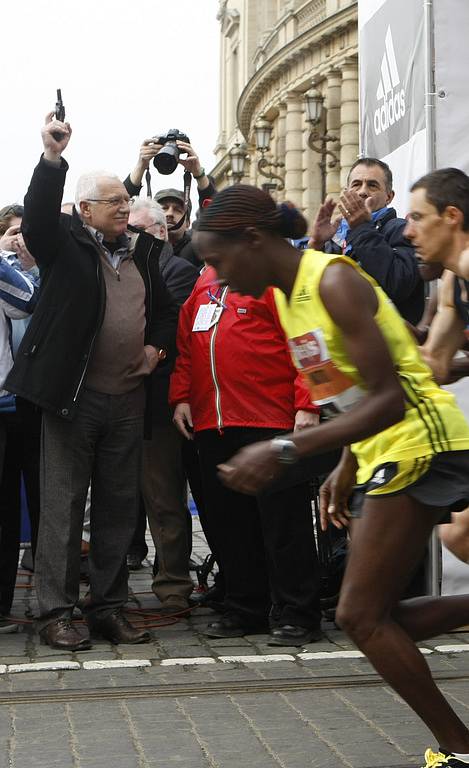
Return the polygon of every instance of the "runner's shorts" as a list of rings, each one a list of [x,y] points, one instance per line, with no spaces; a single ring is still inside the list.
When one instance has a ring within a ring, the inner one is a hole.
[[[349,503],[349,508],[353,517],[359,517],[365,497],[376,498],[389,497],[401,494],[409,495],[426,506],[437,507],[449,511],[460,511],[469,506],[469,450],[463,450],[440,453],[396,462],[388,462],[377,466],[369,480],[360,486],[356,486]]]

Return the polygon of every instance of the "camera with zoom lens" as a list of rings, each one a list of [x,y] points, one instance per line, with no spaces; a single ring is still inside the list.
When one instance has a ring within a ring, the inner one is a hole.
[[[190,143],[189,137],[177,129],[169,129],[165,135],[153,138],[155,143],[163,145],[154,158],[152,162],[159,173],[165,175],[170,175],[176,170],[178,163],[180,152],[176,142],[181,141],[186,143]]]

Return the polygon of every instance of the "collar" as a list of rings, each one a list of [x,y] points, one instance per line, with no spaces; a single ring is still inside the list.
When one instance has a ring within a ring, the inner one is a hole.
[[[104,237],[103,233],[99,231],[90,225],[86,224],[83,224],[84,227],[98,243],[102,246],[104,241]],[[128,249],[130,244],[131,239],[126,233],[122,233],[117,240],[117,246],[116,250]]]

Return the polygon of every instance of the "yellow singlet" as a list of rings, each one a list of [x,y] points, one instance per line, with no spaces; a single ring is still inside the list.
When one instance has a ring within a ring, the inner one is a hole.
[[[365,483],[373,474],[374,468],[387,462],[399,462],[402,467],[416,467],[416,477],[409,474],[405,482],[401,473],[400,488],[411,483],[430,462],[424,460],[442,452],[469,449],[469,427],[452,394],[440,388],[434,380],[431,371],[423,361],[414,340],[391,301],[375,281],[347,257],[330,255],[307,249],[302,257],[290,300],[279,290],[275,288],[275,299],[281,322],[287,336],[293,362],[306,378],[311,392],[312,401],[321,407],[323,413],[329,418],[352,409],[366,394],[366,387],[357,369],[346,354],[340,329],[335,325],[320,299],[319,286],[324,270],[332,263],[343,262],[352,265],[375,289],[379,301],[375,319],[386,341],[405,395],[405,415],[402,421],[373,436],[351,445],[358,462],[357,484]]]

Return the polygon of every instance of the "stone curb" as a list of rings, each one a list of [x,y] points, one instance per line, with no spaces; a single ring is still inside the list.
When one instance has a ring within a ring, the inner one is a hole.
[[[327,652],[299,652],[295,654],[272,654],[228,655],[213,657],[206,656],[198,657],[169,658],[160,660],[153,659],[128,659],[88,660],[80,662],[68,661],[60,661],[38,662],[11,664],[0,664],[0,675],[30,672],[54,672],[76,670],[98,670],[132,668],[142,668],[154,666],[195,666],[213,664],[220,662],[224,664],[239,663],[247,664],[260,663],[307,661],[336,660],[342,660],[365,658],[359,650],[349,651],[342,650]],[[465,652],[469,652],[469,644],[442,645],[437,646],[433,649],[423,647],[419,649],[423,655],[438,654],[442,655]]]

